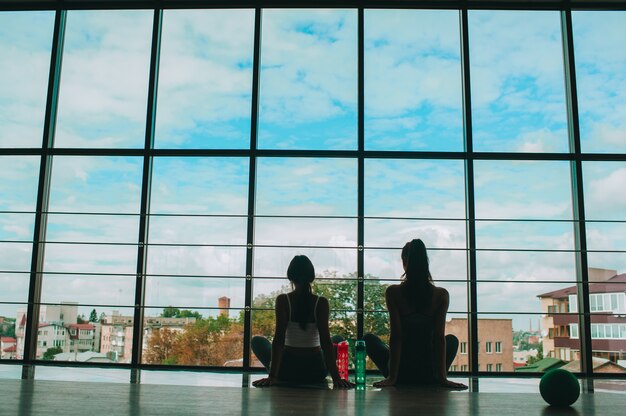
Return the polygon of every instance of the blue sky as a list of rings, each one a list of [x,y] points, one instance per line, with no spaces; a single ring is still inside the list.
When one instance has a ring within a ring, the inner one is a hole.
[[[162,158],[155,159],[151,213],[150,232],[150,243],[172,245],[149,248],[148,272],[165,276],[148,278],[147,305],[216,306],[218,296],[229,295],[235,308],[243,306],[245,265],[249,162],[247,158]],[[261,149],[357,149],[356,11],[352,10],[317,11],[269,10],[263,14],[258,143]],[[458,13],[454,11],[397,11],[368,10],[365,14],[365,130],[366,150],[462,150],[461,76]],[[479,310],[541,313],[536,295],[563,286],[538,283],[526,285],[514,282],[552,280],[571,282],[575,276],[572,253],[520,251],[527,249],[573,249],[571,194],[568,162],[477,161],[475,165],[476,215],[481,220],[477,225],[478,277],[501,282],[480,285]],[[50,209],[73,214],[50,215],[46,256],[45,271],[61,274],[44,276],[43,300],[132,305],[135,277],[114,275],[135,273],[142,158],[132,157],[54,157]],[[476,151],[567,152],[567,137],[559,13],[471,11],[470,34],[474,138]],[[165,11],[158,96],[155,147],[160,148],[245,148],[249,147],[254,16],[251,10],[191,11]],[[135,148],[143,146],[152,18],[151,11],[71,12],[68,18],[56,137],[58,147]],[[452,292],[452,311],[466,311],[466,256],[464,167],[462,160],[365,160],[365,214],[386,219],[365,220],[365,273],[394,280],[402,274],[398,248],[413,237],[422,237],[430,248],[432,272]],[[254,243],[265,246],[255,249],[255,276],[282,278],[293,254],[309,254],[318,270],[348,275],[356,270],[357,160],[336,158],[258,158],[256,214],[291,218],[257,218]],[[626,63],[624,13],[575,13],[574,28],[584,150],[589,152],[624,151]],[[0,13],[0,147],[37,147],[41,141],[53,13]],[[28,272],[36,194],[38,158],[3,155],[0,166],[0,210],[26,213],[0,213],[0,239],[27,243],[0,243],[0,270]],[[626,220],[625,163],[585,162],[583,166],[587,218],[601,220]],[[588,224],[588,247],[599,250],[625,250],[624,224]],[[27,275],[0,273],[0,302],[23,302],[27,295]],[[590,265],[626,271],[625,253],[589,253]],[[271,292],[287,282],[280,278],[255,281],[254,294]],[[0,315],[14,316],[15,305],[0,305]],[[57,244],[67,242],[127,243],[127,245]],[[524,315],[514,320],[517,327],[528,327]],[[342,218],[296,218],[303,215],[337,216]],[[209,278],[176,278],[171,275],[201,275]],[[103,273],[104,277],[84,276],[85,271]],[[312,245],[318,248],[300,249],[289,245]],[[188,247],[175,244],[210,245]],[[501,220],[544,220],[507,222]]]

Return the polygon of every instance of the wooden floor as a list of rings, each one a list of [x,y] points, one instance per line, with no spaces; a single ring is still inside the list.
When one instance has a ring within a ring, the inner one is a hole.
[[[325,389],[268,388],[264,389],[233,387],[203,387],[191,386],[143,385],[33,380],[0,380],[0,415],[85,415],[89,416],[106,415],[168,415],[322,415],[327,416],[374,415],[378,416],[431,415],[602,415],[626,415],[626,395],[609,393],[582,394],[580,398],[571,408],[561,409],[548,407],[538,393],[492,393],[458,392],[435,389],[401,388],[336,391]]]

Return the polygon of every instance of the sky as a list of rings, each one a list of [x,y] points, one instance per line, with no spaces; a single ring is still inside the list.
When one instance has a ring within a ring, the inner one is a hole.
[[[154,159],[145,304],[155,316],[167,304],[189,308],[216,307],[218,296],[230,296],[232,308],[243,308],[245,291],[249,158],[158,157]],[[572,284],[575,276],[573,221],[569,163],[560,161],[475,161],[477,267],[479,283],[478,305],[481,313],[505,312],[517,329],[528,329],[529,312],[535,322],[542,311],[536,295]],[[130,313],[134,298],[142,170],[142,158],[127,156],[55,156],[53,163],[50,203],[42,298],[44,302],[78,301],[87,314],[96,304],[98,311]],[[268,10],[263,12],[258,131],[259,149],[353,150],[357,149],[357,16],[354,10]],[[458,11],[365,11],[365,150],[463,151],[463,124]],[[474,150],[484,152],[568,152],[568,139],[559,12],[469,11],[469,25]],[[250,137],[254,13],[250,10],[192,11],[177,10],[164,12],[154,147],[161,149],[247,149]],[[125,149],[144,146],[152,19],[151,11],[69,11],[67,23],[55,141],[55,147]],[[254,296],[283,288],[288,264],[294,254],[309,254],[318,272],[347,277],[357,270],[357,159],[347,159],[267,157],[257,159],[255,211]],[[427,244],[433,278],[451,292],[451,313],[467,312],[466,205],[463,160],[366,159],[365,164],[365,273],[371,278],[398,280],[402,273],[400,250],[404,243],[419,236]],[[626,51],[626,12],[573,12],[574,34],[583,152],[626,152]],[[0,147],[37,148],[41,142],[54,14],[47,12],[1,12],[0,21]],[[39,160],[31,156],[0,156],[0,303],[0,315],[12,316],[27,296]],[[587,222],[588,247],[592,250],[626,251],[626,223],[602,223],[607,220],[626,221],[626,162],[583,162],[585,207]],[[589,265],[626,272],[626,252],[589,252]]]

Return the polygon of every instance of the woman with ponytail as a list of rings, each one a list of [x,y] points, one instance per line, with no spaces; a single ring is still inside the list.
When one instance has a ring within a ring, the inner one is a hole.
[[[446,289],[437,287],[433,283],[429,269],[428,258],[425,246],[421,239],[415,239],[405,244],[401,255],[404,271],[404,279],[400,284],[389,286],[386,291],[386,302],[390,317],[390,333],[389,346],[385,345],[376,335],[370,334],[365,335],[367,353],[386,378],[374,384],[377,388],[400,384],[438,384],[444,387],[459,389],[468,388],[464,384],[452,382],[447,377],[447,371],[457,353],[458,339],[453,335],[445,335],[446,316],[449,304],[449,295]]]
[[[306,384],[324,382],[329,371],[335,388],[351,388],[353,384],[340,378],[328,326],[329,306],[327,299],[312,293],[311,286],[315,276],[315,270],[309,258],[303,255],[293,257],[287,271],[287,276],[293,287],[293,292],[279,295],[276,299],[276,323],[275,334],[271,344],[265,337],[254,336],[251,345],[253,352],[269,372],[269,377],[255,381],[253,385],[257,387],[270,386],[277,383]]]

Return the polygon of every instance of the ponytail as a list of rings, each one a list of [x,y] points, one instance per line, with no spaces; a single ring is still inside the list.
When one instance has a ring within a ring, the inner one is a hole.
[[[301,329],[305,331],[311,313],[313,296],[311,286],[315,276],[314,266],[308,257],[303,255],[298,255],[293,258],[287,270],[287,276],[290,281],[301,286],[302,290],[297,299],[294,310],[294,320],[298,322]]]
[[[299,327],[303,330],[306,330],[307,322],[308,324],[310,314],[312,297],[312,291],[310,283],[302,283],[302,290],[299,295],[297,301],[294,315],[294,319],[299,323]]]

